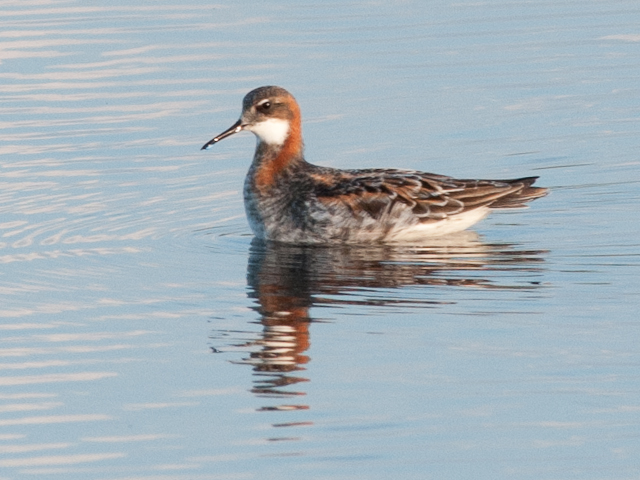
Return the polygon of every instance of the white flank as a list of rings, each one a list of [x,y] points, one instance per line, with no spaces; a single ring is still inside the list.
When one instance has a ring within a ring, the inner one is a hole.
[[[416,241],[430,237],[434,237],[446,235],[462,231],[481,220],[489,214],[491,208],[485,207],[481,207],[461,214],[453,215],[442,220],[431,223],[420,224],[410,228],[399,228],[395,231],[392,230],[386,240],[390,242],[399,242]]]
[[[279,146],[283,145],[288,135],[290,127],[288,121],[281,119],[271,118],[266,120],[246,127],[245,129],[251,131],[258,137],[260,141],[270,145],[275,145]]]

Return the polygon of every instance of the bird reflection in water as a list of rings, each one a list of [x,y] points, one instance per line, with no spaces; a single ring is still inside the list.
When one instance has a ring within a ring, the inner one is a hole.
[[[485,244],[474,231],[466,231],[455,235],[434,239],[427,245],[413,246],[342,246],[322,247],[266,243],[256,240],[251,245],[247,276],[249,296],[255,300],[254,310],[258,312],[262,331],[256,339],[232,346],[250,354],[239,362],[251,365],[254,372],[253,393],[259,396],[289,400],[274,406],[264,406],[259,410],[294,410],[309,409],[308,405],[294,403],[291,399],[305,395],[303,384],[308,381],[303,372],[310,359],[306,353],[310,345],[309,324],[314,320],[310,315],[310,307],[335,305],[388,306],[436,307],[455,301],[428,299],[429,290],[419,290],[420,298],[411,298],[397,292],[404,287],[419,286],[448,286],[489,289],[534,289],[540,286],[538,280],[545,251],[526,250],[515,244]],[[508,270],[510,276],[498,275],[499,270]]]

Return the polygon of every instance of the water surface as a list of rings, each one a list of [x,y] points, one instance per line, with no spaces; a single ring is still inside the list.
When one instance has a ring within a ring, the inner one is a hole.
[[[636,478],[640,472],[639,244],[635,214],[639,200],[640,8],[634,1],[552,2],[400,2],[191,4],[37,0],[4,4],[0,40],[0,458],[1,478],[128,479],[362,479],[487,478],[574,479]],[[536,175],[553,193],[525,210],[494,214],[471,231],[417,246],[310,248],[267,245],[251,240],[240,193],[255,139],[241,134],[201,153],[200,145],[236,121],[244,93],[265,83],[282,85],[296,96],[303,109],[307,160],[329,166],[413,168],[464,177],[507,178]]]

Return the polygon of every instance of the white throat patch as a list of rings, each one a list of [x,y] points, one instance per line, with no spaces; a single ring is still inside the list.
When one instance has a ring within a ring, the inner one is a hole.
[[[281,119],[271,118],[247,127],[246,129],[254,133],[258,137],[260,141],[270,145],[275,145],[279,146],[283,145],[289,132],[290,126],[288,121]]]

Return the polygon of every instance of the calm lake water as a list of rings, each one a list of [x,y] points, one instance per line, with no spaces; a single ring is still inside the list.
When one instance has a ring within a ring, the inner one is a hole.
[[[640,8],[637,0],[537,1],[238,2],[234,3],[25,0],[2,2],[0,14],[0,479],[132,480],[207,479],[638,479],[640,473]],[[202,153],[199,146],[237,120],[244,93],[265,83],[281,85],[297,96],[303,110],[307,160],[329,166],[411,168],[462,177],[508,178],[536,175],[553,193],[525,210],[494,214],[472,230],[420,246],[336,248],[274,247],[252,241],[240,193],[256,140],[249,134],[238,135]]]

